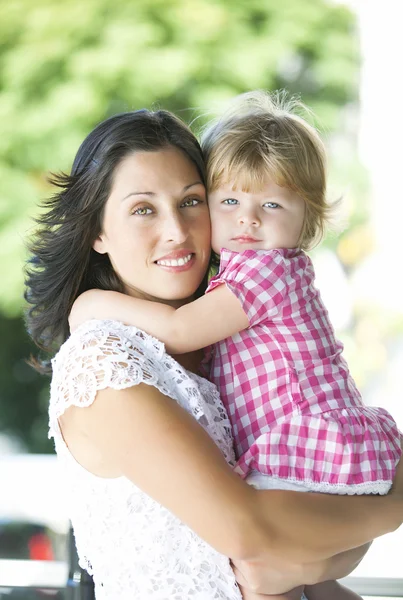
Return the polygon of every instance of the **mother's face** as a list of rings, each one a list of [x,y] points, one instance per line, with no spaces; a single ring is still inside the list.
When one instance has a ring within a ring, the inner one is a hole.
[[[94,249],[100,253],[107,253],[114,269],[124,283],[126,293],[137,297],[177,304],[191,297],[198,287],[206,271],[210,255],[210,222],[205,190],[195,165],[178,149],[172,147],[153,152],[138,152],[128,155],[115,170],[111,192],[105,207],[102,232],[94,243]]]

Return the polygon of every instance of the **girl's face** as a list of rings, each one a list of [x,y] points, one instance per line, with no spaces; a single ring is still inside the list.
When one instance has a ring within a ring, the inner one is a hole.
[[[297,248],[303,227],[305,211],[305,204],[302,198],[295,193],[274,183],[270,178],[266,178],[261,190],[257,193],[250,193],[237,190],[235,184],[231,182],[215,190],[209,194],[209,204],[212,227],[212,248],[218,255],[223,247],[236,252],[241,252],[246,249],[265,250],[277,248]]]
[[[98,253],[107,253],[114,269],[124,283],[126,293],[141,298],[161,301],[176,306],[192,297],[206,272],[210,255],[210,221],[204,185],[194,164],[178,149],[171,147],[153,152],[138,152],[128,155],[115,170],[111,192],[106,203],[102,231],[93,246]]]

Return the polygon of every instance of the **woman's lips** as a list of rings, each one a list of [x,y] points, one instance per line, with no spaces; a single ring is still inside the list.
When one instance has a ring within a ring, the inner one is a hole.
[[[195,262],[196,257],[194,253],[187,251],[178,251],[169,254],[160,259],[159,259],[154,263],[165,270],[172,272],[179,272],[186,271],[192,268]]]

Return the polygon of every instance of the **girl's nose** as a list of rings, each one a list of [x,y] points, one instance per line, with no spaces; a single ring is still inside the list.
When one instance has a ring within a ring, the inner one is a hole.
[[[260,224],[260,220],[256,212],[252,211],[244,211],[239,217],[239,223],[240,225],[249,226],[259,226]]]

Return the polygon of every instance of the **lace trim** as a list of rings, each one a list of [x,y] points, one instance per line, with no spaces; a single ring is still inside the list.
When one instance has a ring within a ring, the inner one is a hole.
[[[260,489],[265,489],[264,480],[266,479],[275,484],[269,488],[273,489],[276,485],[277,489],[282,489],[282,483],[287,482],[299,487],[305,491],[318,492],[330,494],[351,495],[358,495],[371,494],[384,495],[388,493],[392,485],[392,481],[383,481],[365,482],[358,484],[332,484],[328,482],[316,482],[305,480],[300,480],[296,478],[283,478],[273,475],[266,475],[258,473],[257,486]],[[255,472],[251,472],[249,477],[253,478]]]

